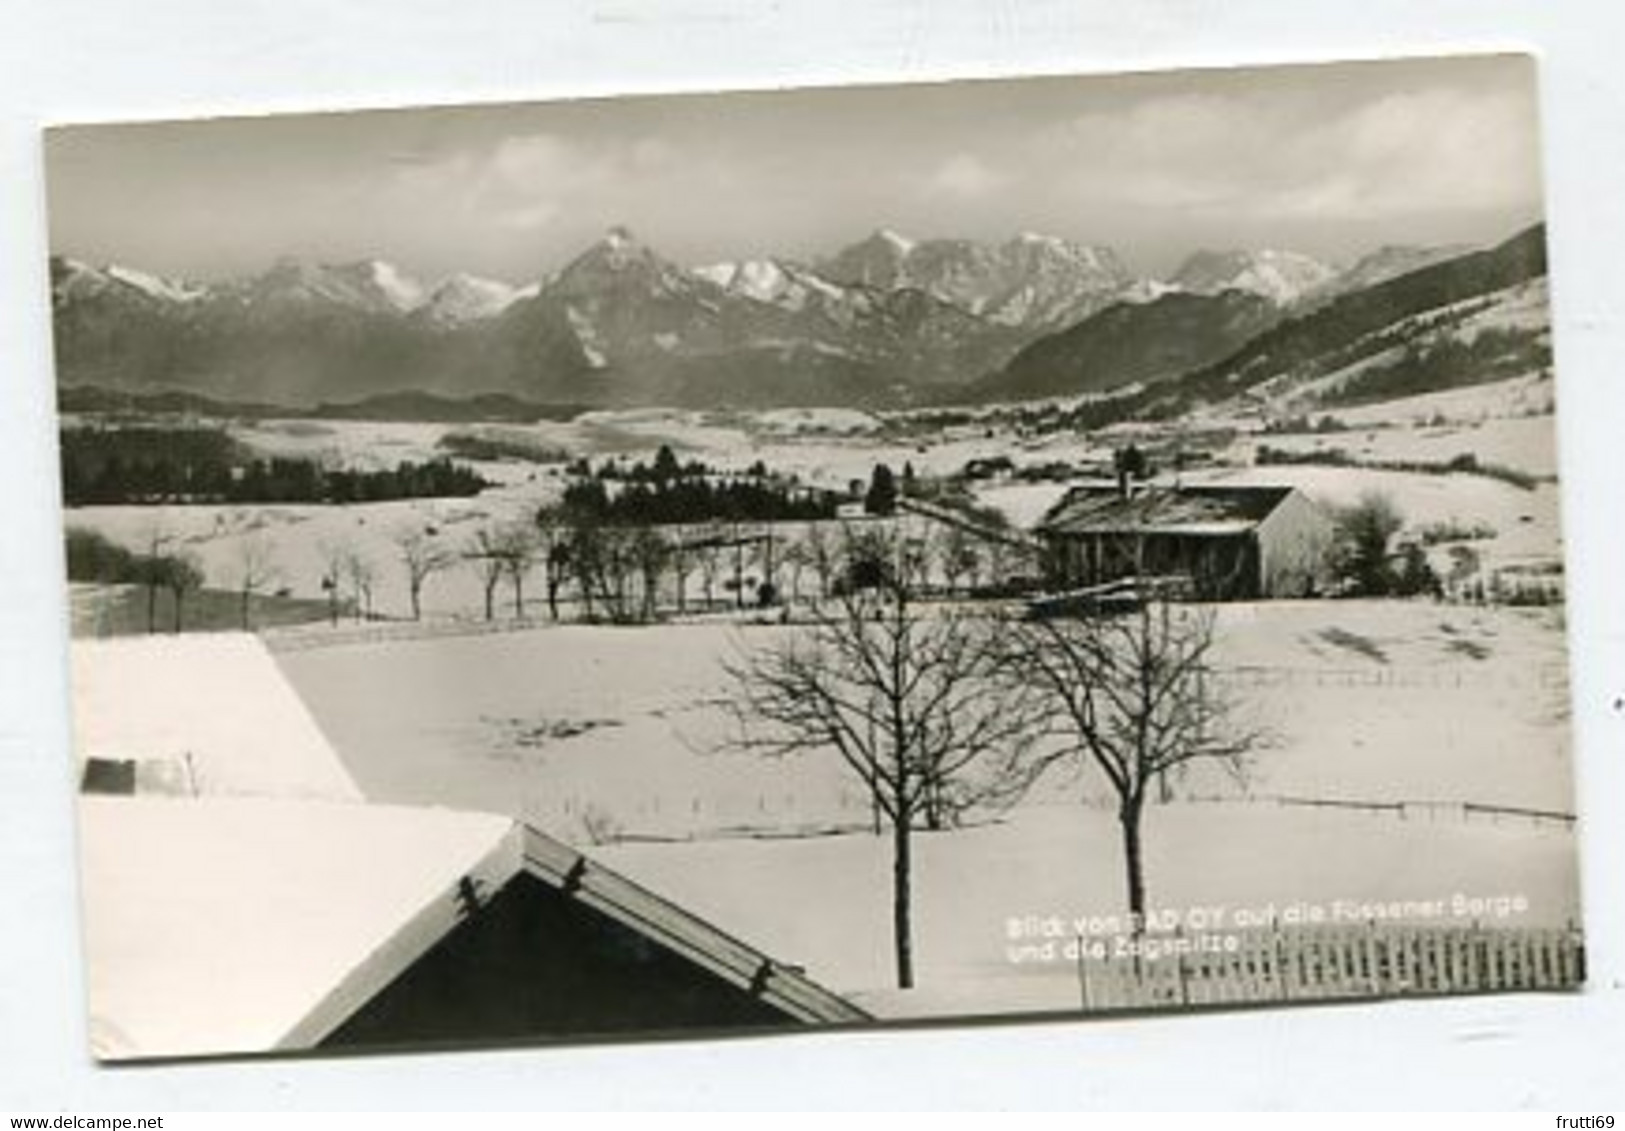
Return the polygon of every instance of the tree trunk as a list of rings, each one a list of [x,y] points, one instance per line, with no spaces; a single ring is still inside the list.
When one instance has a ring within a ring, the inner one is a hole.
[[[156,631],[156,608],[157,586],[149,583],[148,588],[147,615],[147,631],[150,635]]]
[[[1145,910],[1145,892],[1141,840],[1141,821],[1143,805],[1138,798],[1123,801],[1120,811],[1120,821],[1124,852],[1129,907],[1137,934],[1143,930],[1143,918]]]
[[[173,631],[177,634],[181,633],[183,624],[183,598],[180,590],[174,590],[175,606]]]
[[[245,631],[250,631],[250,616],[251,592],[246,588],[241,591],[240,613],[241,617],[241,628]]]
[[[516,569],[512,575],[512,580],[514,595],[514,614],[517,619],[523,619],[523,575]]]
[[[421,597],[422,581],[414,578],[410,581],[409,590],[412,620],[416,621],[421,619]]]
[[[559,579],[555,576],[550,574],[547,580],[547,600],[550,619],[555,622],[559,619],[558,599]]]
[[[914,984],[911,918],[911,815],[905,811],[896,815],[894,827],[894,898],[893,903],[894,937],[897,983],[900,989],[911,989]]]
[[[484,588],[484,611],[486,621],[495,620],[494,603],[494,595],[496,587],[495,579],[486,581]]]

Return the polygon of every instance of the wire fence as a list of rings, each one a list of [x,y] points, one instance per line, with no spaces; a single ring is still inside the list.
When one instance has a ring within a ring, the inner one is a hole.
[[[1517,823],[1572,828],[1578,819],[1574,813],[1553,809],[1468,801],[1425,799],[1365,799],[1299,796],[1278,794],[1244,794],[1240,795],[1187,795],[1178,800],[1184,803],[1246,805],[1359,812],[1406,821],[1437,822],[1486,822],[1494,824]]]

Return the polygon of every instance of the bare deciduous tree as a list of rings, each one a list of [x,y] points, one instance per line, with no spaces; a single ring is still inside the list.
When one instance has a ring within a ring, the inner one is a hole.
[[[503,533],[501,528],[493,525],[477,530],[463,556],[477,573],[481,581],[484,603],[484,616],[487,621],[495,620],[495,596],[497,588],[508,568],[503,548]]]
[[[205,576],[201,566],[191,554],[182,553],[163,557],[157,563],[164,587],[168,589],[174,600],[173,631],[178,634],[183,630],[183,614],[185,598],[191,593],[199,590],[204,586]]]
[[[680,535],[670,541],[670,570],[674,584],[677,611],[680,616],[687,613],[687,589],[689,576],[693,573],[695,564],[690,548]]]
[[[431,532],[412,524],[396,531],[393,538],[399,559],[407,574],[409,599],[412,620],[421,620],[422,592],[429,577],[449,567],[455,559],[449,547],[437,541]]]
[[[244,631],[251,630],[251,607],[253,597],[276,580],[278,573],[272,543],[260,531],[247,536],[238,544],[236,554],[238,591],[240,602],[240,623]]]
[[[975,586],[981,564],[982,554],[977,544],[978,540],[957,524],[944,524],[937,536],[937,555],[950,596],[957,594],[962,579],[969,579],[971,585]]]
[[[632,532],[630,551],[640,578],[641,598],[641,620],[654,621],[658,610],[659,580],[672,558],[672,546],[662,532],[652,527],[638,527]]]
[[[791,630],[729,663],[736,692],[733,701],[742,747],[779,755],[832,747],[865,789],[892,835],[894,951],[898,986],[914,985],[914,951],[911,922],[912,840],[919,828],[952,822],[977,805],[1008,805],[1030,784],[1036,771],[1027,756],[1034,731],[1015,701],[991,678],[996,657],[994,623],[951,608],[928,611],[917,604],[907,585],[894,578],[814,607],[810,626]]]
[[[1045,758],[1075,757],[1097,766],[1115,796],[1123,846],[1129,908],[1139,922],[1147,907],[1141,834],[1146,802],[1155,790],[1166,800],[1171,781],[1204,760],[1244,779],[1247,754],[1267,742],[1265,734],[1243,727],[1210,666],[1214,637],[1214,614],[1210,607],[1172,603],[1145,592],[1132,609],[1016,623],[1008,634],[1006,672],[1012,687],[1038,694],[1048,733],[1063,742]]]
[[[373,611],[372,602],[377,572],[372,562],[358,548],[350,547],[344,562],[344,572],[350,582],[354,605],[354,614],[357,621],[371,619]]]
[[[567,518],[563,508],[556,506],[544,506],[537,512],[536,521],[539,553],[543,564],[546,595],[550,619],[559,620],[559,593],[570,571],[570,541]]]
[[[341,585],[347,574],[348,564],[356,552],[349,541],[343,538],[322,539],[317,547],[322,570],[320,584],[328,599],[330,623],[336,627],[339,620],[341,604]]]
[[[524,583],[535,563],[539,548],[537,533],[532,527],[521,523],[509,523],[497,532],[497,551],[503,563],[513,591],[514,618],[524,618]]]
[[[163,549],[174,538],[167,530],[164,511],[160,510],[148,523],[141,540],[146,550],[138,561],[138,576],[146,591],[146,629],[149,634],[157,631],[157,594],[166,584]]]
[[[813,564],[812,553],[804,540],[791,538],[786,540],[779,554],[779,560],[789,577],[789,603],[793,605],[801,602],[802,578],[807,568]]]
[[[809,562],[819,582],[819,600],[827,599],[830,595],[839,568],[837,549],[827,532],[825,524],[815,521],[808,524],[804,544]]]
[[[714,530],[708,530],[698,541],[692,544],[692,552],[696,555],[702,583],[702,588],[707,612],[715,606],[715,589],[721,573],[720,542],[721,535]]]

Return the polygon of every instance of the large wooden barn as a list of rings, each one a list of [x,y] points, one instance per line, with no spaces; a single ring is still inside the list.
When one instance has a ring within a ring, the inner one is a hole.
[[[1172,486],[1103,484],[1074,487],[1047,514],[1036,530],[1046,545],[1046,566],[1051,584],[1071,591],[1129,579],[1179,579],[1188,583],[1194,596],[1215,601],[1309,596],[1324,590],[1326,554],[1332,539],[1331,521],[1324,511],[1295,488],[1285,486],[1207,485]]]

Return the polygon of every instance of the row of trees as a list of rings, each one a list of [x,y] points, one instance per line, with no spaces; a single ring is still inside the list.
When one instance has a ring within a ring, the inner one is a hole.
[[[332,536],[317,545],[319,581],[332,623],[348,615],[367,620],[380,614],[378,594],[390,576],[403,583],[407,607],[388,612],[421,620],[427,593],[437,577],[458,569],[474,575],[486,620],[495,620],[505,606],[516,619],[529,615],[529,586],[539,581],[549,619],[560,620],[572,609],[585,619],[632,623],[704,609],[799,605],[874,583],[885,560],[900,570],[914,592],[952,596],[982,590],[1014,569],[1020,552],[1008,542],[987,539],[955,524],[937,523],[905,536],[888,523],[811,521],[804,524],[717,522],[682,527],[604,522],[567,506],[549,506],[530,519],[490,520],[462,537],[423,521],[410,521],[391,532],[388,555],[367,552],[356,538]],[[143,551],[134,551],[86,529],[68,532],[68,571],[71,580],[147,586],[154,609],[158,592],[176,592],[176,631],[182,602],[207,581],[198,557],[178,549],[178,539],[155,521],[142,537]],[[230,552],[211,563],[212,587],[236,594],[241,629],[253,629],[257,604],[274,591],[285,596],[284,573],[268,535],[258,530],[233,540]],[[899,546],[894,562],[883,543]]]
[[[159,593],[170,593],[173,603],[172,631],[177,633],[183,630],[186,597],[202,588],[205,580],[202,566],[193,554],[168,549],[169,539],[159,533],[149,537],[142,551],[133,551],[93,531],[68,529],[65,540],[68,578],[72,581],[137,585],[144,588],[146,597],[146,629],[149,634],[158,631],[157,610]]]
[[[227,433],[215,429],[107,428],[69,428],[60,433],[64,499],[68,506],[135,504],[162,502],[300,503],[342,504],[428,497],[468,497],[490,485],[476,471],[443,458],[421,462],[403,461],[391,468],[371,469],[330,468],[315,460],[295,458],[249,459]]]
[[[1243,727],[1210,672],[1213,615],[1197,606],[1169,604],[1148,593],[1130,610],[1051,620],[1021,620],[965,604],[922,604],[903,567],[888,563],[851,589],[813,606],[810,622],[743,651],[729,664],[739,746],[777,756],[832,748],[867,793],[892,842],[892,918],[897,984],[908,989],[916,978],[911,906],[914,840],[921,832],[953,826],[979,810],[1000,810],[1021,798],[1048,770],[1064,764],[1092,766],[1112,791],[1121,832],[1129,910],[1142,923],[1147,901],[1143,846],[1145,806],[1197,763],[1208,760],[1239,776],[1264,735]],[[850,544],[845,548],[853,562],[872,561],[873,548]],[[906,546],[885,546],[884,563],[906,562]]]
[[[503,589],[511,594],[511,616],[527,616],[526,587],[539,576],[549,619],[562,619],[567,601],[587,620],[643,622],[727,604],[737,609],[823,600],[862,583],[866,565],[887,555],[879,544],[893,540],[902,548],[899,560],[915,593],[933,591],[948,596],[984,590],[1015,570],[1021,552],[1009,542],[981,536],[958,524],[934,523],[917,535],[893,534],[890,525],[862,522],[759,523],[723,521],[682,526],[600,521],[593,513],[564,505],[541,508],[533,521],[491,521],[459,541],[429,526],[409,525],[393,534],[395,557],[406,582],[410,616],[421,618],[424,593],[434,576],[456,568],[471,570],[479,582],[485,619],[496,619]],[[337,617],[341,594],[347,594],[358,615],[367,615],[375,569],[342,541],[323,548],[324,583]]]

